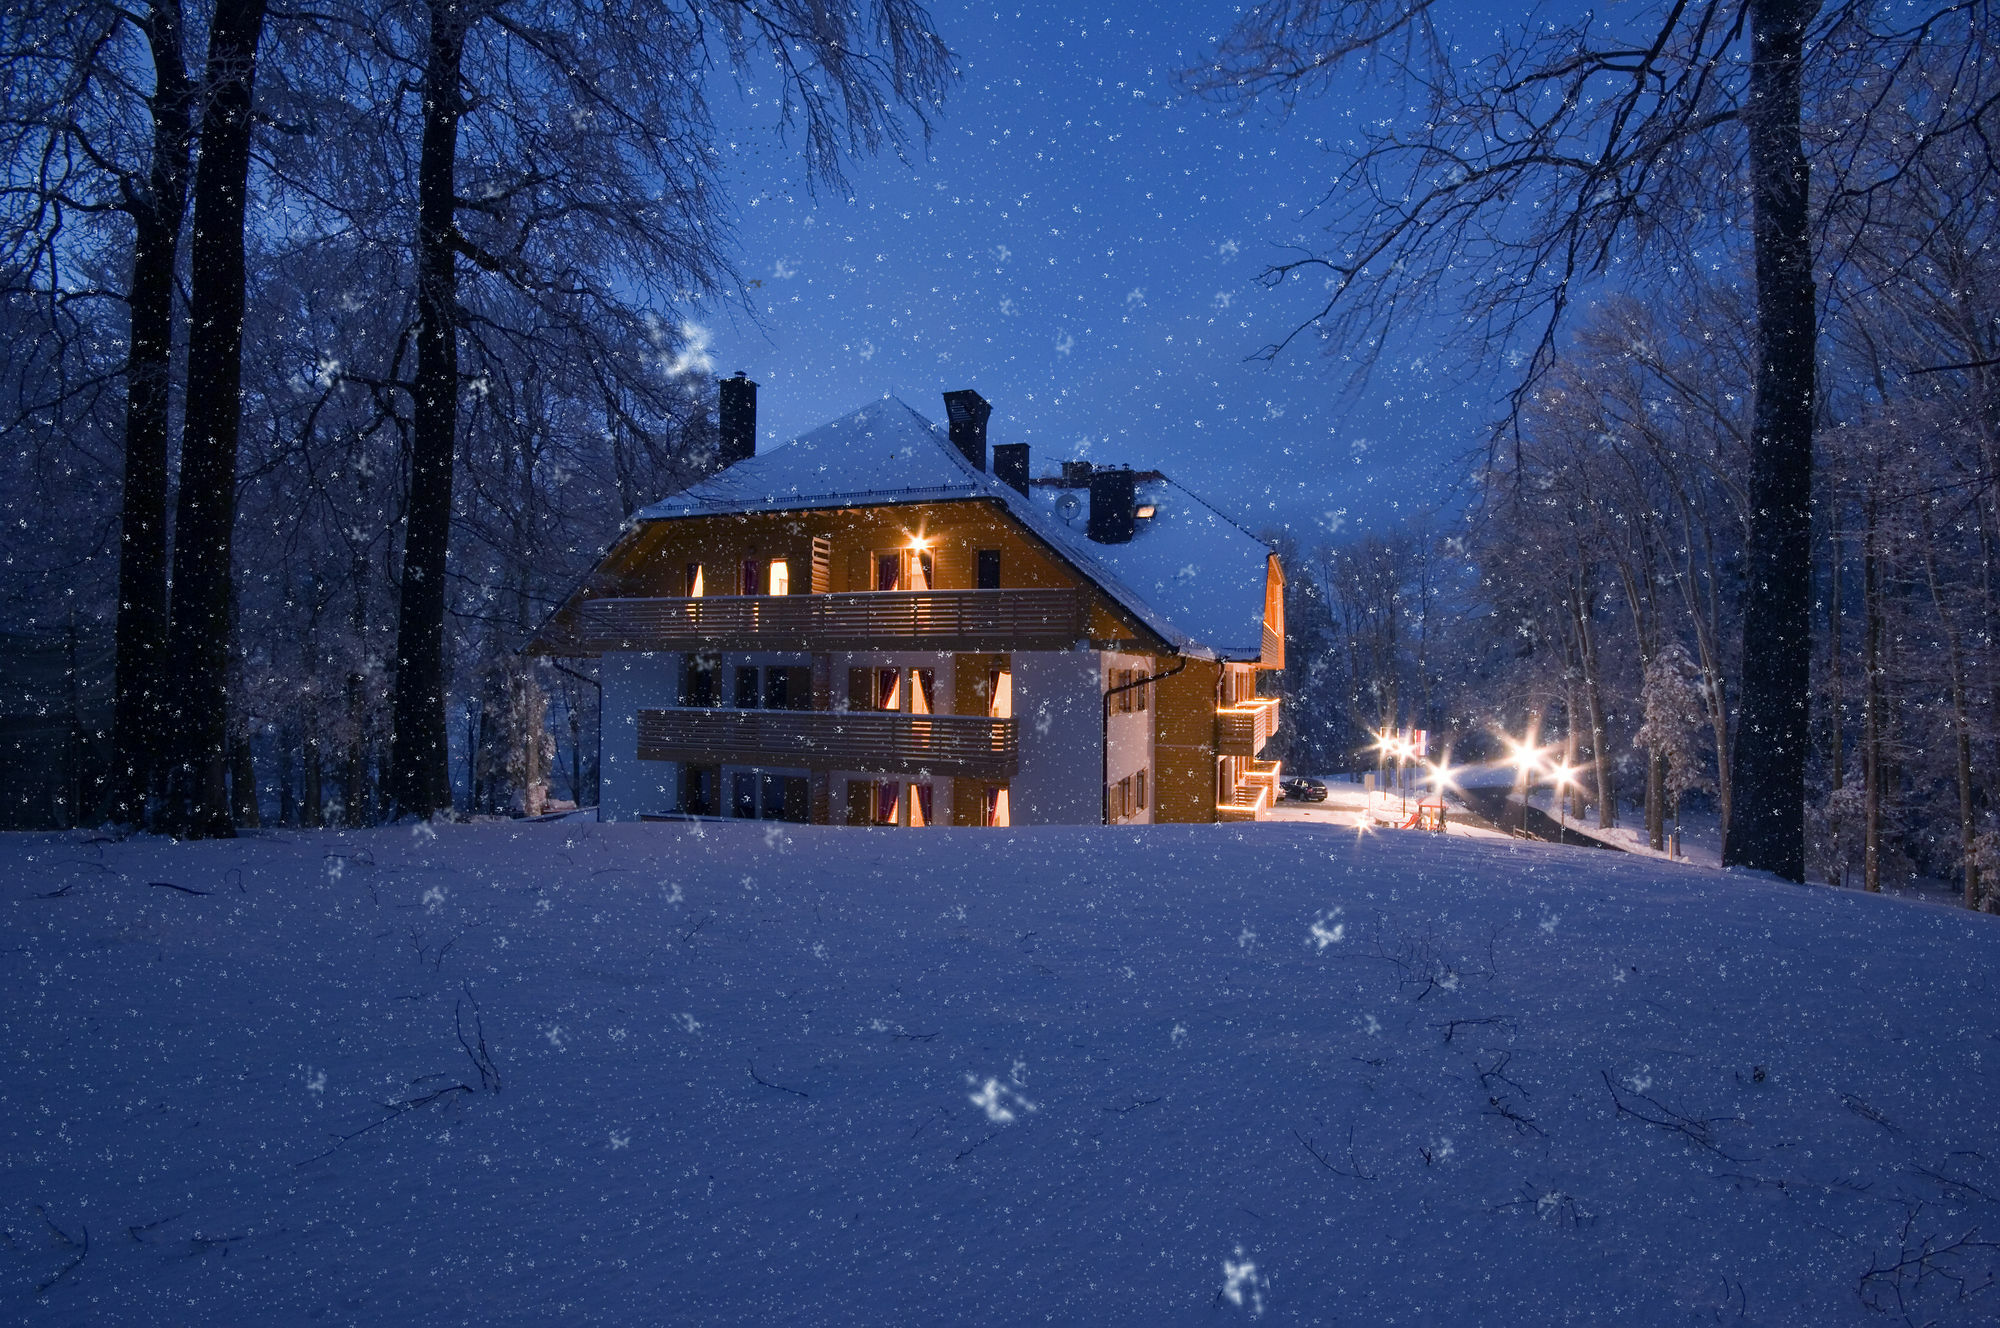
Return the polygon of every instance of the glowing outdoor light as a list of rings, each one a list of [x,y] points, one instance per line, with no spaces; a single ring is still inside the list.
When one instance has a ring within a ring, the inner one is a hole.
[[[1523,836],[1527,836],[1527,816],[1532,774],[1540,767],[1544,753],[1527,739],[1516,739],[1503,734],[1503,738],[1510,750],[1509,763],[1517,769],[1517,781],[1521,784],[1522,816],[1521,828]]]
[[[1559,811],[1559,843],[1566,837],[1566,806],[1563,800],[1564,793],[1567,787],[1576,783],[1577,768],[1565,762],[1550,766],[1549,773],[1554,784]]]

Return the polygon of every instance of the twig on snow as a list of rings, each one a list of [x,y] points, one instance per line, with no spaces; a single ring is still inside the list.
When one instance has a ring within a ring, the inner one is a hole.
[[[452,1093],[472,1095],[475,1090],[461,1082],[415,1098],[384,1104],[384,1110],[388,1113],[375,1121],[348,1134],[337,1137],[335,1143],[321,1153],[295,1163],[295,1168],[322,1159],[341,1149],[348,1143],[407,1113],[420,1109]]]
[[[35,1294],[39,1299],[73,1273],[83,1262],[89,1253],[90,1241],[87,1226],[80,1225],[80,1239],[72,1237],[55,1223],[41,1205],[36,1205],[36,1211],[63,1245],[77,1251],[55,1274],[35,1287]]]
[[[485,1038],[480,1007],[470,990],[469,983],[463,983],[462,988],[463,996],[454,1009],[455,1028],[459,1042],[474,1065],[484,1090],[498,1091],[501,1087],[501,1079]],[[462,1017],[463,1007],[470,1003],[474,1016],[474,1038],[468,1039]]]
[[[152,881],[147,884],[154,888],[164,888],[195,896],[208,896],[213,892],[193,888],[166,881]]]
[[[1650,1106],[1658,1115],[1648,1115],[1627,1105],[1607,1071],[1601,1070],[1601,1075],[1612,1097],[1619,1117],[1629,1116],[1644,1123],[1681,1135],[1696,1146],[1732,1162],[1747,1161],[1724,1151],[1716,1141],[1714,1127],[1718,1124],[1741,1121],[1738,1117],[1699,1118],[1686,1115],[1662,1104],[1656,1099],[1629,1089],[1633,1098]]]
[[[1840,1096],[1843,1103],[1848,1109],[1863,1118],[1879,1125],[1893,1133],[1901,1133],[1899,1129],[1887,1116],[1854,1094],[1842,1092]]]
[[[1309,1140],[1304,1137],[1294,1128],[1291,1132],[1304,1148],[1322,1167],[1336,1174],[1359,1180],[1373,1181],[1377,1176],[1365,1172],[1360,1166],[1354,1147],[1354,1126],[1350,1123],[1347,1139],[1348,1166],[1345,1170],[1334,1163]]]
[[[784,1085],[765,1080],[757,1072],[754,1065],[754,1061],[748,1061],[750,1075],[755,1082],[763,1086],[794,1095],[802,1099],[809,1099],[809,1094],[804,1091]]]

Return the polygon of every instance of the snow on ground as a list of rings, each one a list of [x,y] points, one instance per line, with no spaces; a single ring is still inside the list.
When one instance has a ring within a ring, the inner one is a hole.
[[[19,835],[0,838],[6,1185],[0,1195],[0,1311],[18,1323],[988,1323],[1851,1324],[1991,1321],[2000,1219],[2000,1021],[1995,1020],[1996,920],[1931,906],[1550,845],[1314,825],[896,832],[735,824],[602,825],[570,822],[263,834],[211,845]]]

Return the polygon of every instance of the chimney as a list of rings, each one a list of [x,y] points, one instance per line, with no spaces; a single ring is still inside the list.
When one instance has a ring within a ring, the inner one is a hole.
[[[944,392],[951,441],[974,467],[983,472],[987,470],[987,422],[993,408],[973,389]]]
[[[1103,468],[1094,470],[1089,479],[1089,507],[1087,534],[1092,541],[1108,544],[1129,543],[1135,532],[1136,474],[1128,466],[1115,469]]]
[[[1088,461],[1066,460],[1061,463],[1061,482],[1064,487],[1085,487],[1089,485],[1092,473],[1092,464]]]
[[[1022,443],[997,444],[992,448],[993,472],[999,479],[1026,496],[1030,490],[1030,449],[1028,444]]]
[[[757,384],[739,370],[735,375],[720,381],[719,432],[719,463],[724,469],[755,455]]]

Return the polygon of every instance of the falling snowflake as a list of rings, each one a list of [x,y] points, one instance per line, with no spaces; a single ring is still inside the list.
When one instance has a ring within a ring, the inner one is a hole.
[[[998,1124],[1012,1123],[1016,1118],[1015,1108],[1027,1113],[1034,1113],[1039,1108],[1020,1094],[995,1078],[989,1077],[982,1083],[976,1075],[967,1074],[965,1082],[978,1090],[968,1095],[970,1101],[984,1110],[989,1121]]]
[[[1341,942],[1344,938],[1345,923],[1335,921],[1343,911],[1339,906],[1316,916],[1309,928],[1308,944],[1315,944],[1317,950],[1322,951],[1330,945]]]
[[[1262,1291],[1268,1280],[1259,1277],[1254,1263],[1246,1257],[1244,1249],[1240,1245],[1235,1248],[1236,1261],[1225,1258],[1223,1266],[1226,1281],[1221,1293],[1232,1305],[1247,1309],[1252,1317],[1259,1317],[1263,1311]]]

